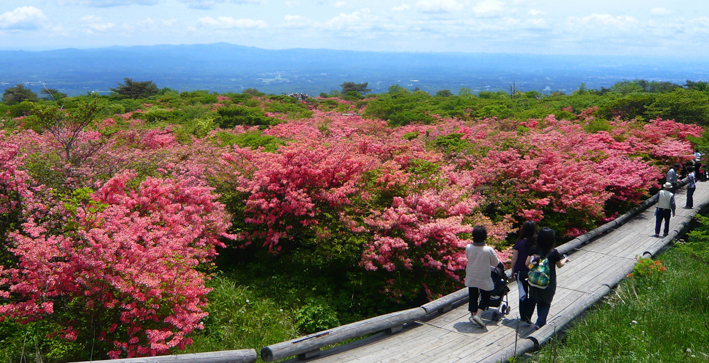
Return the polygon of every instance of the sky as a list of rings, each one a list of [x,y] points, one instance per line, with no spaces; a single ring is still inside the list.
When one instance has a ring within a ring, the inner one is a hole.
[[[590,1],[568,0],[244,0],[0,0],[0,49],[33,50],[167,44],[201,44],[223,42],[269,49],[312,48],[369,51],[501,53],[646,56],[665,56],[709,59],[709,0],[596,0]]]

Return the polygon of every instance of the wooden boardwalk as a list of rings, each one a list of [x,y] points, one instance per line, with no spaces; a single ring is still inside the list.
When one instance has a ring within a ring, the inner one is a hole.
[[[652,255],[672,240],[702,207],[709,203],[709,183],[697,183],[693,209],[684,209],[686,194],[686,189],[682,188],[676,193],[677,215],[671,219],[669,238],[658,238],[653,236],[655,223],[654,206],[643,211],[620,227],[601,236],[589,243],[569,252],[570,261],[563,269],[557,269],[558,286],[548,319],[548,325],[536,332],[533,327],[519,322],[517,287],[514,283],[510,285],[511,291],[508,296],[511,309],[510,314],[498,321],[492,321],[493,310],[488,310],[482,315],[487,328],[474,327],[468,320],[467,300],[458,304],[450,311],[444,314],[433,314],[429,318],[406,326],[401,332],[391,335],[382,333],[328,350],[323,350],[319,356],[306,361],[319,363],[340,362],[424,362],[428,363],[475,362],[497,362],[544,341],[544,336],[550,336],[556,329],[560,329],[608,292],[623,277],[632,269],[638,257],[649,251]],[[296,358],[287,362],[298,362]],[[532,320],[536,321],[536,312]]]

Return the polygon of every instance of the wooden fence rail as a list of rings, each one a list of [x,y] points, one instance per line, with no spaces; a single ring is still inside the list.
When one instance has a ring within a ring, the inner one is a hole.
[[[257,352],[253,349],[222,351],[203,353],[183,354],[164,356],[119,359],[111,360],[93,360],[89,362],[77,362],[80,363],[251,363],[255,362],[258,358]]]

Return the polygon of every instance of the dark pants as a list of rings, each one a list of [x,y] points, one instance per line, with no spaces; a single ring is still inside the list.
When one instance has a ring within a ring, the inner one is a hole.
[[[475,313],[479,309],[485,311],[489,305],[490,298],[492,291],[488,291],[480,289],[476,287],[469,287],[469,311]],[[479,302],[477,301],[480,296]]]
[[[539,327],[545,326],[547,322],[547,318],[550,310],[550,304],[542,301],[538,301],[537,304],[537,320],[536,325]]]
[[[672,183],[670,184],[672,184],[672,188],[671,190],[673,194],[676,194],[677,188],[678,190],[678,183],[676,182]]]
[[[689,188],[687,189],[686,204],[686,208],[693,208],[693,195],[696,189],[697,188]]]
[[[529,296],[529,285],[527,279],[528,275],[528,271],[521,271],[517,273],[519,282],[521,281],[526,297],[519,300],[519,312],[521,320],[531,320],[532,315],[535,309],[536,301]]]
[[[657,208],[656,218],[655,235],[659,235],[661,227],[663,220],[665,221],[664,231],[664,235],[667,235],[669,231],[669,226],[671,214],[671,209]]]

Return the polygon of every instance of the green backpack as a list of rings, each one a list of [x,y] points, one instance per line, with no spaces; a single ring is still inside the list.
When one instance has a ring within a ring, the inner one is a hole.
[[[549,262],[548,258],[551,253],[551,251],[547,255],[531,268],[528,274],[528,281],[529,285],[540,289],[544,289],[548,287],[550,283],[550,271]]]

